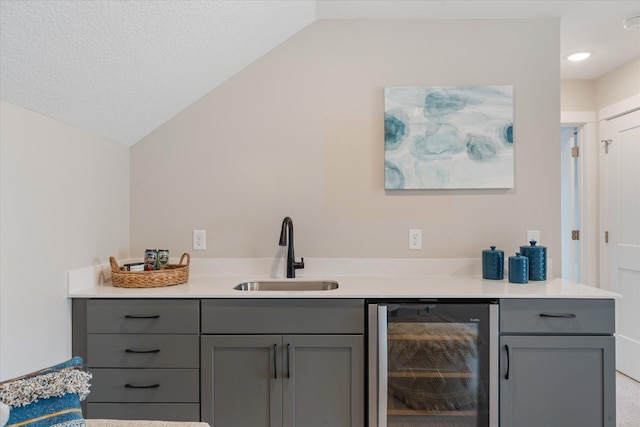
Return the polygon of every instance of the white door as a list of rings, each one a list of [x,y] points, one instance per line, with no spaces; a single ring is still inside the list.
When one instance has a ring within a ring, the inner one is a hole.
[[[601,122],[604,155],[603,160],[605,183],[605,191],[604,232],[608,232],[608,241],[604,247],[604,255],[607,261],[605,277],[609,290],[622,294],[623,298],[617,301],[616,366],[618,370],[640,381],[640,110]]]

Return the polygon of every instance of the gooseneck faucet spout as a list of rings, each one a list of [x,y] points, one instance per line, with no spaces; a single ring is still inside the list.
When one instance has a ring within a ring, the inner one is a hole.
[[[294,243],[294,238],[293,223],[290,217],[286,216],[283,220],[279,242],[279,246],[288,246],[286,265],[286,278],[295,278],[295,269],[304,269],[304,258],[301,258],[300,262],[295,262]]]

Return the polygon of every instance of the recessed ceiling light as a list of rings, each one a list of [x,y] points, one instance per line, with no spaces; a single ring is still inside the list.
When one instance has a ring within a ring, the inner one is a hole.
[[[588,58],[592,55],[590,52],[577,52],[567,56],[568,61],[577,62],[582,61]]]
[[[640,27],[640,14],[636,15],[635,15],[628,17],[622,21],[623,24],[623,28],[627,30],[632,29],[639,29]]]

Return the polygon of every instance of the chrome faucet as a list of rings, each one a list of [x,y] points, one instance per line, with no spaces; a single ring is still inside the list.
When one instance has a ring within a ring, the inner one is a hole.
[[[286,278],[295,278],[295,269],[304,269],[304,258],[301,258],[300,262],[295,262],[294,245],[294,240],[293,223],[290,217],[286,216],[283,220],[279,242],[279,246],[288,246],[286,265]],[[286,240],[288,235],[288,243]]]

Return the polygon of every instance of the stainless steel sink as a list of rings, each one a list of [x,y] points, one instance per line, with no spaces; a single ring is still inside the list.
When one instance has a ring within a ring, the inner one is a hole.
[[[260,281],[244,282],[239,284],[234,287],[235,290],[246,291],[320,291],[333,290],[338,288],[338,283],[334,281],[315,281],[293,280],[289,280],[285,281]]]

